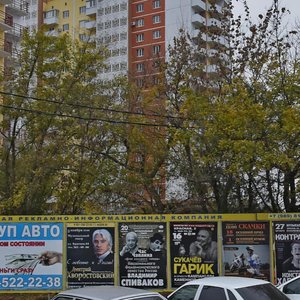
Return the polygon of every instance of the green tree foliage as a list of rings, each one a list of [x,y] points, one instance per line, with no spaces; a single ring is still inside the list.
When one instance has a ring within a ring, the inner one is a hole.
[[[187,184],[189,202],[197,204],[196,208],[204,212],[298,211],[299,207],[299,85],[299,54],[295,37],[296,31],[284,29],[282,19],[286,12],[285,8],[279,8],[277,0],[265,14],[260,14],[257,25],[251,21],[246,1],[245,2],[245,21],[240,16],[235,20],[232,16],[228,36],[229,43],[223,60],[215,59],[215,71],[210,74],[199,75],[198,82],[194,79],[197,62],[197,55],[184,62],[185,71],[175,94],[179,94],[182,100],[177,109],[187,117],[195,128],[194,132],[179,137],[173,157],[178,175],[183,177]],[[174,48],[175,56],[188,51],[184,50],[189,45],[181,40],[179,49]],[[171,60],[169,70],[181,70]],[[189,82],[194,84],[189,90],[183,88]],[[188,44],[195,49],[194,40]],[[205,67],[198,63],[198,70]],[[219,58],[223,56],[223,51],[219,51]],[[177,80],[173,75],[172,80]]]

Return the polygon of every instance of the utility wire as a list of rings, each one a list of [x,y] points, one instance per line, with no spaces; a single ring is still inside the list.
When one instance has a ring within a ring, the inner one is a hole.
[[[1,107],[8,109],[11,109],[20,111],[24,111],[35,114],[42,115],[61,117],[71,118],[78,119],[86,121],[98,121],[115,124],[121,124],[136,125],[152,127],[163,127],[181,129],[192,129],[192,127],[186,128],[181,127],[172,125],[162,124],[147,123],[139,122],[127,121],[115,120],[99,118],[93,118],[91,117],[87,118],[75,115],[71,115],[59,113],[54,113],[37,110],[31,109],[21,108],[8,105],[0,104],[0,108]]]
[[[0,91],[0,94],[4,95],[17,97],[25,99],[32,99],[38,101],[48,102],[51,103],[68,105],[68,106],[81,108],[97,110],[110,112],[115,113],[119,113],[133,115],[137,115],[151,117],[157,117],[171,119],[175,119],[186,120],[185,118],[168,115],[151,114],[139,112],[133,112],[121,110],[111,109],[99,107],[70,103],[65,103],[54,100],[40,98],[29,96],[22,95],[11,93]]]

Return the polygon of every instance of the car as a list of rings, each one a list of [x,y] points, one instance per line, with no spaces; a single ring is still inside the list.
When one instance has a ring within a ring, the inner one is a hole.
[[[117,286],[108,286],[102,285],[104,286],[94,286],[84,287],[66,290],[59,293],[51,299],[53,300],[167,300],[157,292],[134,288],[123,287]]]
[[[300,276],[297,276],[277,286],[277,288],[283,292],[289,299],[296,300],[300,300]]]
[[[271,283],[260,279],[249,278],[245,277],[221,276],[216,277],[207,277],[190,281],[178,288],[167,297],[168,300],[288,300],[289,298]]]

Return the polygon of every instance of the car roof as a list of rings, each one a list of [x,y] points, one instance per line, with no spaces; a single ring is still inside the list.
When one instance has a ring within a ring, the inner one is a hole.
[[[202,285],[211,285],[226,288],[230,288],[234,289],[263,284],[269,284],[269,282],[264,280],[251,278],[244,277],[224,276],[219,276],[215,277],[206,277],[199,279],[193,280],[186,283],[183,285],[189,285],[193,284]]]
[[[159,293],[155,292],[148,291],[140,289],[131,288],[115,286],[92,286],[90,287],[86,287],[67,290],[59,293],[60,296],[64,295],[65,296],[72,296],[86,298],[96,300],[104,300],[117,299],[121,299],[125,297],[130,297],[143,296],[160,295]],[[161,296],[163,300],[165,298]]]

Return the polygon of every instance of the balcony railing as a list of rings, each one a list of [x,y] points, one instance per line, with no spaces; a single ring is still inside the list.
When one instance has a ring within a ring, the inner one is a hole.
[[[8,41],[4,39],[0,39],[0,56],[4,57],[8,56],[12,54],[12,46],[13,46],[12,42]]]
[[[7,32],[6,34],[11,37],[19,39],[28,28],[21,25],[17,23],[13,23],[13,27],[12,30]]]
[[[0,27],[4,30],[8,30],[12,28],[13,26],[13,16],[3,11],[0,11]]]
[[[14,0],[12,3],[7,6],[7,11],[10,12],[10,11],[14,13],[13,14],[21,16],[24,16],[28,14],[29,7],[29,3],[25,0]]]

